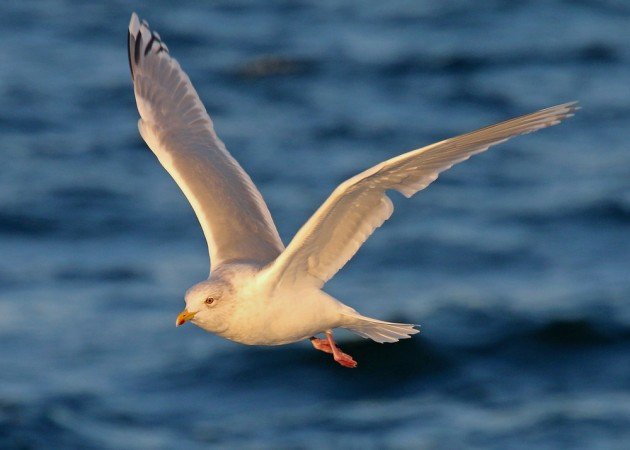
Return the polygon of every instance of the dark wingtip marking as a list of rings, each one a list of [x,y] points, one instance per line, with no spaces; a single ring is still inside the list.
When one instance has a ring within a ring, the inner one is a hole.
[[[128,57],[128,61],[132,80],[134,80],[134,72],[132,63],[131,58],[131,34],[132,33],[128,32],[127,37]]]
[[[134,50],[134,60],[136,64],[139,64],[140,54],[140,50],[141,46],[142,38],[141,30],[139,30],[137,34],[135,39],[136,39]]]
[[[153,43],[153,42],[157,40],[158,44],[160,42],[159,39],[156,38],[155,33],[152,33],[151,37],[144,51],[144,56],[146,56],[149,52]]]
[[[150,30],[147,21],[142,19],[140,28],[135,37],[129,31],[127,36],[128,52],[128,59],[132,80],[134,80],[135,76],[133,66],[139,64],[141,55],[142,41],[142,26],[146,27],[151,32],[151,37],[144,49],[143,55],[146,56],[151,50],[154,42],[157,42],[159,46],[155,53],[158,54],[163,51],[169,53],[167,49],[161,40],[158,33]]]

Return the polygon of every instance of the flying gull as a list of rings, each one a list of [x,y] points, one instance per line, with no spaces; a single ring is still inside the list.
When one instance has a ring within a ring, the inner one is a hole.
[[[351,259],[368,237],[390,217],[394,209],[387,192],[394,189],[409,198],[433,182],[442,171],[512,137],[554,125],[571,116],[578,108],[576,102],[565,103],[439,142],[392,158],[362,172],[340,184],[285,247],[282,242],[263,198],[251,179],[227,150],[215,132],[213,124],[189,79],[158,34],[133,12],[129,26],[128,41],[129,61],[137,105],[141,118],[137,123],[141,136],[179,186],[194,209],[207,241],[211,264],[210,277],[185,291],[185,308],[177,318],[176,326],[189,321],[205,330],[236,342],[251,345],[280,345],[308,339],[316,349],[329,353],[343,366],[352,368],[358,365],[351,356],[342,352],[333,339],[333,328],[343,328],[380,343],[390,343],[407,338],[419,331],[411,324],[393,323],[366,317],[323,291],[324,285]]]

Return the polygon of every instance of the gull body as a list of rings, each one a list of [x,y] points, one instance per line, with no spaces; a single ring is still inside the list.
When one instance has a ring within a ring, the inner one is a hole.
[[[285,249],[266,204],[251,179],[227,150],[216,134],[211,120],[186,74],[169,52],[159,35],[133,13],[129,25],[128,42],[129,62],[140,119],[138,125],[141,136],[179,186],[193,207],[207,240],[211,266],[209,278],[191,287],[185,294],[186,309],[176,319],[177,326],[189,321],[208,331],[236,342],[252,345],[278,345],[309,339],[315,348],[331,354],[337,362],[346,367],[356,367],[356,362],[335,345],[332,329],[343,328],[380,343],[398,341],[419,332],[414,325],[388,322],[364,316],[323,291],[324,286],[353,256],[369,236],[391,216],[394,206],[386,193],[396,190],[409,198],[433,182],[442,171],[512,137],[555,125],[578,109],[575,102],[558,105],[417,149],[392,158],[362,172],[341,184],[302,227]],[[319,333],[325,333],[325,339],[315,338]]]
[[[213,272],[212,279],[201,282],[194,286],[186,293],[186,311],[207,311],[207,313],[196,313],[189,321],[208,331],[235,342],[251,345],[278,345],[301,341],[329,329],[351,325],[354,320],[352,316],[358,313],[319,289],[277,287],[273,282],[269,282],[265,267],[251,264],[228,264]],[[211,305],[206,305],[205,300],[210,297],[215,299]]]

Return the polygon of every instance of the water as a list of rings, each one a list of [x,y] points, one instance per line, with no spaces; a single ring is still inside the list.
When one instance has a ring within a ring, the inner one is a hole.
[[[473,10],[468,2],[219,1],[215,2],[58,2],[6,1],[0,4],[0,133],[0,448],[200,449],[207,448],[580,449],[623,449],[630,443],[630,240],[630,162],[628,125],[630,118],[630,48],[627,31],[630,9],[625,1],[483,2]],[[334,295],[371,316],[422,324],[422,335],[394,345],[381,345],[341,334],[342,347],[360,362],[357,371],[343,369],[305,343],[271,349],[240,346],[211,336],[193,326],[173,327],[186,288],[206,276],[208,265],[203,237],[188,203],[140,139],[126,56],[126,28],[132,9],[148,20],[159,32],[193,80],[221,136],[263,192],[285,243],[339,182],[373,164],[407,150],[513,116],[566,101],[580,99],[584,110],[561,126],[516,139],[451,170],[411,201],[394,194],[396,212],[327,288]]]

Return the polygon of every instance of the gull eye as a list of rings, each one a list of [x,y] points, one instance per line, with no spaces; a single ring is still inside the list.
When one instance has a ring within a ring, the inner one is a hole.
[[[205,304],[210,305],[216,300],[212,297],[209,297],[205,299]]]

